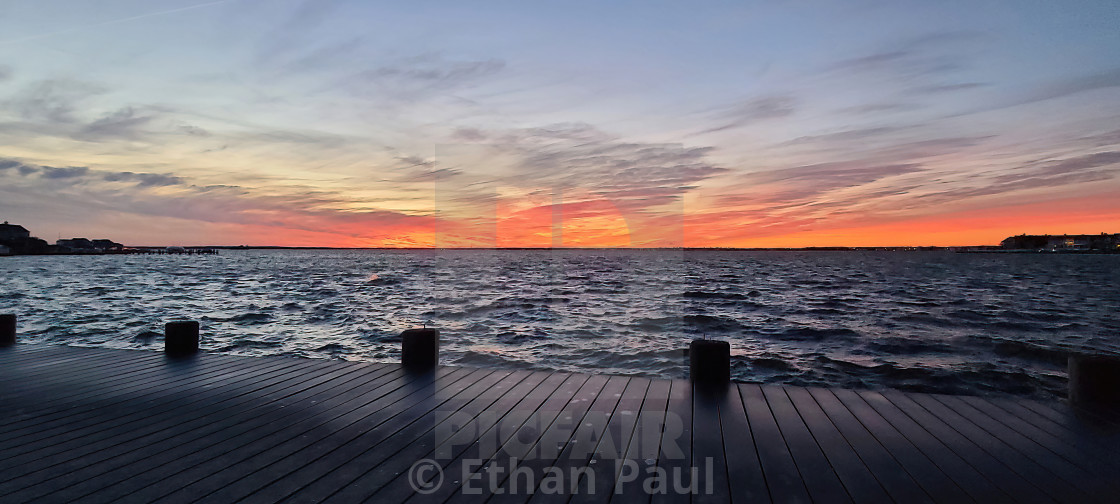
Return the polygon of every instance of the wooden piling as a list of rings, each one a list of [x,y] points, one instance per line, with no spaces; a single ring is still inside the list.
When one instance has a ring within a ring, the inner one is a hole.
[[[5,347],[14,345],[16,342],[16,326],[17,318],[15,314],[0,314],[0,347]]]
[[[1068,360],[1068,373],[1069,379],[1068,397],[1071,403],[1083,406],[1120,406],[1120,357],[1110,356],[1076,354],[1070,356]]]
[[[439,353],[439,331],[431,328],[422,328],[420,329],[409,329],[402,332],[402,356],[401,360],[404,367],[411,371],[428,371],[433,369],[438,365]]]
[[[183,357],[193,355],[197,353],[199,348],[199,323],[196,321],[173,321],[165,324],[165,353],[170,356],[175,357]]]
[[[730,382],[730,345],[726,341],[697,339],[691,342],[689,349],[690,371],[690,377],[693,383],[704,385],[724,385]]]

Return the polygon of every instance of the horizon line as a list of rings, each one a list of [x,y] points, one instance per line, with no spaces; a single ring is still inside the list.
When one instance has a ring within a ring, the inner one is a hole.
[[[258,245],[129,245],[125,248],[144,249],[159,249],[171,247],[180,247],[188,249],[215,249],[232,250],[243,249],[247,250],[256,249],[326,250],[689,250],[766,251],[831,250],[872,250],[895,249],[945,249],[999,247],[999,245],[921,245],[837,246],[775,247],[435,247],[357,247]]]

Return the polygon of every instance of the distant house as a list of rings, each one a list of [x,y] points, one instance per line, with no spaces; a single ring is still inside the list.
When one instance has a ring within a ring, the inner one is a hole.
[[[0,244],[6,248],[8,254],[16,255],[35,254],[44,254],[49,252],[49,247],[45,241],[31,236],[29,231],[22,226],[11,224],[5,221],[0,227]]]
[[[1030,250],[1069,251],[1086,250],[1117,250],[1120,246],[1120,234],[1112,234],[1102,233],[1097,235],[1020,235],[1007,238],[1000,243],[1004,249]]]
[[[69,239],[60,239],[55,242],[57,246],[64,251],[74,252],[89,251],[93,251],[94,249],[93,243],[88,239],[84,238],[73,238]]]
[[[23,226],[10,224],[6,221],[2,224],[0,224],[0,241],[13,241],[24,240],[30,238],[30,232],[25,228]]]
[[[94,249],[100,251],[121,251],[124,247],[122,244],[114,242],[110,240],[106,239],[94,239],[91,243]]]
[[[86,238],[73,238],[69,239],[61,239],[56,241],[56,245],[61,252],[74,253],[99,253],[120,251],[124,248],[122,244],[106,239],[100,239],[90,240]]]
[[[0,245],[0,256],[5,255],[9,255],[11,254],[11,250],[8,246]]]

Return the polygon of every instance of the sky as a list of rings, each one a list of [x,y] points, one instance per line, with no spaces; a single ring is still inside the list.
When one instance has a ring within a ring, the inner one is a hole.
[[[963,245],[995,244],[1011,234],[1120,233],[1120,4],[1113,0],[917,1],[896,0],[685,2],[431,2],[235,0],[37,1],[0,3],[0,220],[22,224],[41,238],[109,238],[130,245],[266,245],[368,247],[748,247]]]

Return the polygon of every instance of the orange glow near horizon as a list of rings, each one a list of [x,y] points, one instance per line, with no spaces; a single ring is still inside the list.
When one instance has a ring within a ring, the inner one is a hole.
[[[1091,234],[1120,232],[1120,203],[1112,198],[1102,197],[1089,199],[1077,198],[988,209],[970,210],[867,225],[845,225],[791,233],[777,233],[717,242],[705,240],[697,232],[719,224],[706,223],[685,228],[688,246],[698,247],[781,248],[841,246],[846,247],[873,246],[963,246],[996,245],[1006,237],[1022,234]],[[1054,211],[1056,207],[1064,210],[1059,213]]]
[[[517,198],[501,198],[495,201],[495,217],[445,218],[441,221],[427,220],[412,225],[396,224],[371,228],[356,221],[333,225],[323,221],[320,231],[301,228],[316,226],[303,222],[300,227],[222,224],[217,230],[220,236],[238,236],[234,243],[228,239],[209,244],[357,248],[613,248],[675,246],[676,242],[657,235],[672,234],[674,230],[655,219],[637,220],[604,198],[591,196],[581,200],[554,205]],[[774,232],[775,224],[739,224],[726,213],[700,214],[686,218],[683,230],[685,247],[747,248],[786,248],[844,246],[947,246],[996,245],[1006,237],[1021,234],[1091,234],[1120,232],[1120,203],[1108,197],[1075,198],[986,209],[979,209],[864,224],[853,218],[822,224],[789,220],[779,225],[813,227],[793,232]]]

